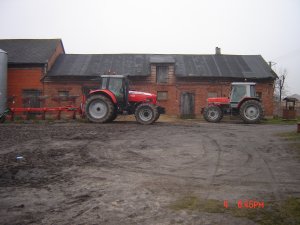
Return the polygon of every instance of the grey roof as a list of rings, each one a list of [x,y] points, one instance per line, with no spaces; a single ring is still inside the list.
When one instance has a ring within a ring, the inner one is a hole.
[[[0,48],[7,52],[8,56],[8,64],[15,64],[32,63],[41,64],[46,63],[53,54],[58,44],[62,40],[58,39],[0,39]]]
[[[173,56],[163,55],[152,55],[154,56],[150,56],[150,63],[175,63],[175,60]]]
[[[260,55],[188,55],[170,54],[166,55],[144,54],[100,54],[94,55],[72,54],[66,54],[59,57],[47,76],[92,76],[104,74],[109,71],[114,72],[117,74],[127,74],[131,76],[148,76],[150,73],[150,63],[175,63],[175,75],[178,77],[215,77],[259,79],[270,78],[276,78],[277,75],[274,72]]]
[[[67,75],[76,76],[93,76],[106,74],[109,71],[114,72],[118,74],[135,75],[142,75],[146,76],[149,75],[150,68],[149,59],[149,55],[137,54],[111,54],[97,55],[75,54],[67,54],[59,56],[54,65],[48,74],[50,76],[69,76]]]

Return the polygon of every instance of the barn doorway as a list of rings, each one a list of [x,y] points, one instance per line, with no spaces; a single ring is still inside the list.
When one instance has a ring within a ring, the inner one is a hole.
[[[180,108],[181,118],[195,118],[195,94],[190,92],[182,92],[181,95]]]

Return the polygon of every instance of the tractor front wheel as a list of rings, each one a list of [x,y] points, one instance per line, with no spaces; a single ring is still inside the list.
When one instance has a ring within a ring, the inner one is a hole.
[[[101,95],[92,95],[87,99],[86,104],[85,112],[87,117],[89,121],[97,123],[102,123],[109,122],[114,115],[114,106],[111,100],[105,96]]]
[[[240,110],[239,109],[241,119],[246,123],[258,123],[262,119],[264,115],[264,111],[262,105],[259,101],[255,100],[250,100],[246,101],[241,105]]]
[[[212,105],[205,107],[204,112],[204,118],[206,121],[216,123],[220,121],[223,117],[223,113],[220,107],[219,107],[215,105]]]
[[[135,111],[135,115],[137,122],[142,123],[140,124],[148,125],[153,123],[157,120],[159,116],[157,115],[159,114],[155,105],[144,103],[138,106]]]

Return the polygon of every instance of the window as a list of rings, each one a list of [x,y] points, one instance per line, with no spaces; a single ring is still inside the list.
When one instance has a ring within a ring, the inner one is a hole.
[[[64,97],[69,97],[69,91],[58,91],[58,96],[63,98]]]
[[[255,87],[256,86],[252,85],[250,87],[250,96],[252,97],[256,97]]]
[[[168,100],[168,92],[166,91],[158,91],[157,94],[157,100]]]
[[[246,86],[240,85],[235,85],[237,86],[233,86],[232,90],[231,101],[232,102],[239,102],[246,94]]]
[[[70,97],[69,92],[70,91],[58,91],[58,96],[57,100],[60,101],[68,101],[69,99],[69,95]]]
[[[109,84],[108,89],[114,93],[116,95],[123,95],[124,92],[123,87],[123,79],[119,78],[110,78],[109,80]]]
[[[32,89],[33,90],[23,90],[22,93],[23,105],[24,107],[28,107],[39,108],[40,106],[40,100],[41,92],[40,90],[36,90]]]
[[[208,92],[208,98],[217,97],[218,96],[216,92]]]
[[[157,66],[156,69],[156,77],[157,83],[167,83],[167,80],[169,67],[164,65],[165,66]]]

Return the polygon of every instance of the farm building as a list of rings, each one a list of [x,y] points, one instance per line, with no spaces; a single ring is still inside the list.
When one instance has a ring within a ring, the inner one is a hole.
[[[43,87],[41,80],[51,68],[59,55],[65,53],[61,39],[6,39],[8,40],[0,40],[0,49],[2,49],[8,53],[7,87],[7,95],[8,97],[7,102],[9,107],[28,107],[26,106],[37,107],[43,105],[43,98],[44,94]]]
[[[252,81],[257,83],[257,93],[262,100],[266,111],[266,115],[271,116],[273,112],[273,102],[274,82],[276,75],[260,55],[229,55],[221,54],[220,49],[216,48],[216,54],[206,55],[161,54],[65,54],[61,40],[52,40],[58,44],[50,49],[50,40],[44,40],[44,46],[41,50],[49,49],[48,55],[44,59],[43,63],[39,64],[39,59],[31,58],[29,64],[18,61],[12,61],[11,52],[19,52],[23,54],[23,49],[36,48],[31,51],[39,51],[37,47],[28,44],[24,41],[22,46],[16,46],[10,49],[5,48],[0,39],[0,48],[8,52],[9,59],[8,86],[8,97],[13,98],[14,93],[23,100],[15,101],[18,105],[26,103],[26,90],[36,90],[39,95],[40,103],[48,106],[67,105],[73,104],[79,107],[81,100],[81,96],[90,90],[99,87],[97,76],[104,74],[126,74],[132,82],[131,89],[156,93],[160,105],[166,108],[167,114],[187,117],[200,116],[202,108],[206,105],[207,97],[228,96],[230,91],[230,83],[240,81]],[[38,65],[39,75],[33,76],[35,69],[34,65]],[[26,40],[30,43],[38,42],[43,40]],[[18,87],[18,92],[14,92],[14,87]],[[19,40],[9,40],[14,42]],[[12,67],[17,64],[17,68]]]

